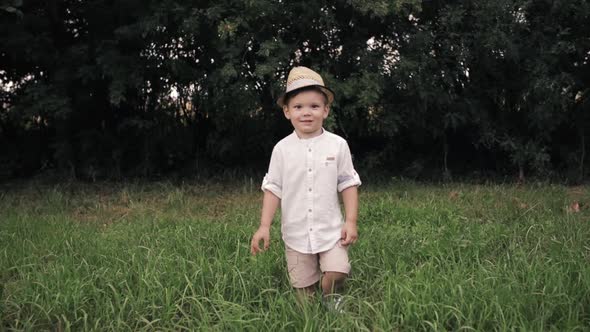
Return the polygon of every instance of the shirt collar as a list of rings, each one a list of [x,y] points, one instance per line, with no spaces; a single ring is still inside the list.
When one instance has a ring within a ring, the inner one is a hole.
[[[319,135],[312,138],[304,139],[299,138],[296,132],[294,131],[293,130],[293,135],[296,140],[301,143],[307,144],[314,143],[326,136],[326,132],[327,132],[322,126],[322,133]]]

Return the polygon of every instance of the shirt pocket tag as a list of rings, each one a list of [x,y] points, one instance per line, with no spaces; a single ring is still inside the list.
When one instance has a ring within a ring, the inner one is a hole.
[[[335,156],[327,156],[325,163],[326,166],[330,165],[335,163],[336,159]]]

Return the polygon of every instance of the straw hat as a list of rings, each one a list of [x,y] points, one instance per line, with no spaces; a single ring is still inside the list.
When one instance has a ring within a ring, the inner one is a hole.
[[[301,66],[297,67],[294,67],[289,73],[287,81],[286,90],[279,98],[277,103],[280,107],[284,107],[284,101],[286,94],[292,91],[306,87],[311,86],[318,86],[326,95],[328,99],[328,104],[331,104],[334,100],[334,92],[325,86],[322,78],[319,74],[312,70],[306,67]]]

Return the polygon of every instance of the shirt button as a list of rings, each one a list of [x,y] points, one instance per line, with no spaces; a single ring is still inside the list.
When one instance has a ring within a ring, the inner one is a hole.
[[[313,191],[312,190],[312,188],[309,188],[309,192]]]
[[[309,209],[308,212],[312,212],[312,209]]]
[[[307,150],[310,152],[313,150],[310,148]]]
[[[308,230],[312,231],[314,229],[311,228]]]
[[[308,172],[312,172],[312,169],[310,168],[309,167]]]

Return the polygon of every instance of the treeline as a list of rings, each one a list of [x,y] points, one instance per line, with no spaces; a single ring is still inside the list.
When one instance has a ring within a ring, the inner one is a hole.
[[[273,144],[292,130],[275,103],[290,67],[303,64],[319,71],[338,96],[326,127],[348,139],[360,172],[380,171],[412,177],[505,176],[520,178],[531,175],[551,175],[579,181],[587,175],[590,79],[590,3],[586,0],[473,0],[469,1],[405,0],[373,1],[352,0],[314,1],[257,0],[177,1],[104,0],[78,1],[1,0],[0,13],[0,143],[0,179],[48,172],[84,179],[113,178],[175,174],[213,174],[216,170],[250,167],[264,172]]]

